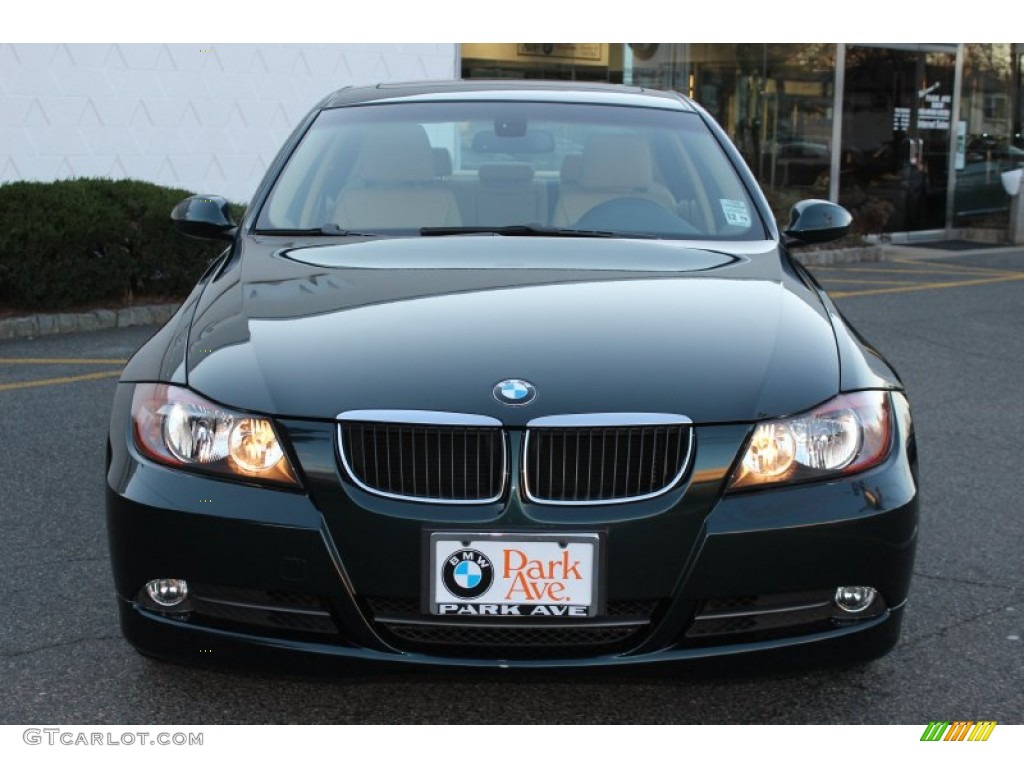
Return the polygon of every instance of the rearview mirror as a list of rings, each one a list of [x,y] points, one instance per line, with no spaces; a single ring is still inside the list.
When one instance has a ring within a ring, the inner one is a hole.
[[[490,154],[539,154],[553,151],[555,144],[553,134],[545,130],[525,130],[520,134],[511,131],[510,127],[503,125],[501,134],[494,130],[484,130],[474,134],[471,147],[474,152]]]
[[[798,245],[830,242],[844,237],[849,231],[852,224],[852,215],[844,208],[827,200],[802,200],[793,206],[789,225],[784,231],[788,245]]]
[[[201,239],[231,240],[237,230],[237,226],[231,217],[228,201],[224,197],[207,195],[195,195],[179,202],[171,212],[172,223],[177,230],[186,236]]]

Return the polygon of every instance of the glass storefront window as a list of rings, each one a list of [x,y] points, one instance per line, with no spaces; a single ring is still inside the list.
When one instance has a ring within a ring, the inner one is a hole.
[[[927,45],[875,46],[849,46],[846,51],[839,203],[850,209],[863,232],[875,233],[941,229],[945,227],[951,120],[953,105],[956,54],[954,45],[947,50],[931,50]]]
[[[954,205],[955,225],[1004,230],[1008,225],[1009,199],[1001,185],[1001,173],[1024,163],[1024,152],[1014,134],[1013,73],[1013,44],[966,44],[965,49],[962,94],[956,163],[956,189]]]
[[[520,44],[463,44],[462,49],[462,77],[539,77],[578,80],[596,80],[678,91],[692,97],[708,110],[730,136],[761,183],[780,222],[787,222],[792,204],[807,197],[828,197],[831,164],[836,44],[780,44],[631,43],[606,45],[600,56],[590,50],[591,59],[581,58],[587,44],[547,44],[547,48]]]
[[[684,44],[631,44],[625,57],[624,80],[630,84],[681,91],[697,100],[719,123],[730,136],[758,178],[780,222],[787,221],[792,204],[806,197],[828,197],[831,164],[836,44],[708,44],[688,43]]]
[[[792,203],[807,197],[826,198],[838,188],[838,201],[854,212],[856,232],[867,234],[943,229],[952,227],[1006,229],[1009,199],[1001,189],[1000,172],[1024,164],[1022,63],[1024,44],[852,44],[842,47],[844,83],[836,114],[837,44],[688,43],[514,44],[463,44],[462,77],[513,77],[603,81],[678,91],[698,100],[728,133],[759,180],[780,222],[786,222]],[[961,89],[956,93],[957,49],[963,51]],[[961,116],[954,122],[953,111],[959,96]],[[831,179],[833,165],[839,169],[838,179]],[[952,195],[949,191],[951,175],[956,179]]]
[[[465,79],[532,79],[613,82],[622,82],[622,44],[600,43],[465,43],[460,46],[461,76]]]

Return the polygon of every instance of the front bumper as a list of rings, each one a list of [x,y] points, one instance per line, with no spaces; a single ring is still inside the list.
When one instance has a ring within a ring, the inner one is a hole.
[[[107,509],[110,548],[124,634],[142,653],[203,661],[288,657],[491,667],[542,667],[616,665],[708,658],[794,648],[822,647],[840,655],[873,656],[895,644],[909,587],[917,534],[918,508],[912,437],[902,433],[886,463],[854,478],[722,497],[721,488],[748,431],[743,425],[699,429],[695,465],[681,488],[656,499],[614,507],[555,509],[521,503],[514,481],[506,502],[460,508],[389,501],[368,495],[348,482],[338,466],[331,423],[283,421],[283,429],[303,475],[305,493],[271,489],[175,471],[140,458],[131,445],[125,420],[131,386],[121,385],[112,423]],[[425,534],[436,530],[599,531],[607,561],[602,588],[607,608],[596,620],[554,621],[529,634],[512,621],[462,620],[456,624],[421,614]],[[178,616],[161,615],[138,598],[145,582],[158,578],[183,578],[196,586],[197,610]],[[862,618],[839,619],[819,602],[839,585],[869,585],[879,591],[880,602]]]

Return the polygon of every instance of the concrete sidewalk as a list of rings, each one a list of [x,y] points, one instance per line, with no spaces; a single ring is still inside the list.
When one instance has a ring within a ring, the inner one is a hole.
[[[884,250],[883,260],[898,258],[935,259],[1007,254],[1016,252],[1024,255],[1024,245],[979,243],[977,248],[962,248],[945,249],[933,246],[929,247],[918,244],[905,243],[895,244],[888,243],[880,247]]]
[[[174,303],[167,304],[143,305],[119,309],[99,309],[83,312],[45,313],[24,315],[0,319],[0,341],[12,339],[29,338],[58,334],[147,325],[163,325],[180,306]]]

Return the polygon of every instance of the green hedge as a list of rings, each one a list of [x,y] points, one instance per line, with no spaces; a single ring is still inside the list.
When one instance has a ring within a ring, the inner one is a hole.
[[[184,297],[212,259],[223,250],[226,244],[189,239],[174,231],[169,214],[176,203],[194,193],[135,180],[77,179],[50,183],[20,182],[0,185],[0,306],[37,310],[53,310],[106,302],[129,302],[138,296]],[[233,211],[236,222],[245,208],[239,205]]]

